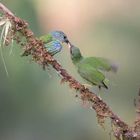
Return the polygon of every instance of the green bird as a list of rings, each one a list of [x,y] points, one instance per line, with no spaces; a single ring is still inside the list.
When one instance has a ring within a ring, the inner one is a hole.
[[[45,45],[44,46],[47,50],[52,56],[61,51],[63,46],[62,47],[62,43],[67,43],[68,45],[69,41],[66,35],[66,34],[61,31],[53,31],[49,33],[49,34],[41,36],[40,39],[41,40],[43,41]]]
[[[63,46],[62,44],[65,43],[67,43],[68,45],[69,41],[66,35],[66,34],[61,31],[53,31],[49,33],[38,38],[44,42],[44,46],[46,49],[50,54],[51,55],[53,56],[54,55],[57,53],[58,53],[62,50]],[[30,54],[28,53],[30,52],[26,51],[21,55],[23,56],[27,56]]]
[[[83,57],[80,51],[80,49],[74,46],[70,43],[69,44],[70,52],[72,61],[73,63],[77,68],[78,72],[82,78],[86,80],[86,81],[92,85],[95,85],[99,87],[100,90],[102,86],[103,87],[107,89],[108,89],[107,83],[110,81],[105,77],[105,76],[103,72],[107,71],[107,72],[111,71],[116,72],[117,70],[117,66],[112,63],[108,60],[104,58],[98,57]]]

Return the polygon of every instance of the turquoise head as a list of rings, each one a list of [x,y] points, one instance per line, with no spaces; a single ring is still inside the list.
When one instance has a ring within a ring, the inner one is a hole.
[[[62,43],[67,43],[68,45],[69,41],[66,35],[66,34],[61,31],[53,31],[49,33],[51,34],[51,36],[55,39],[61,42]]]

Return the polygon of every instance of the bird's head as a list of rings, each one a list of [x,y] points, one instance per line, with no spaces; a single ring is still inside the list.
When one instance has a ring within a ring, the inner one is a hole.
[[[67,38],[66,34],[61,31],[54,31],[50,32],[51,36],[55,39],[59,40],[60,42],[64,43],[64,42],[68,44],[69,42],[68,38]]]
[[[81,59],[82,57],[81,53],[79,48],[74,46],[74,45],[69,42],[68,44],[69,46],[71,57],[73,59]]]

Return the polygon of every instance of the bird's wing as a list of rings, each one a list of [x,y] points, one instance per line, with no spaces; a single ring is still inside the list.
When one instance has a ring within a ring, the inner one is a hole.
[[[105,87],[103,81],[105,80],[105,76],[102,74],[104,73],[102,73],[95,68],[90,65],[91,64],[79,63],[78,68],[78,72],[82,78],[83,78],[94,85]]]
[[[45,43],[45,47],[47,50],[51,55],[55,55],[57,53],[61,51],[63,46],[62,45],[59,41],[55,40],[54,40],[50,42],[46,44]]]
[[[117,68],[117,64],[116,66],[114,62],[113,64],[110,60],[104,58],[98,57],[88,57],[83,59],[84,63],[87,63],[91,65],[95,68],[99,70],[108,71],[110,71],[117,72],[118,66]]]
[[[48,43],[52,41],[53,39],[53,37],[49,34],[45,35],[44,35],[39,38],[41,40],[45,43]]]

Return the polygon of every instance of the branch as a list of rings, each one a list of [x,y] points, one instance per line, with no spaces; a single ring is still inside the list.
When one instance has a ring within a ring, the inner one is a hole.
[[[136,119],[134,123],[134,127],[135,125],[134,129],[138,132],[140,133],[140,90],[139,88],[138,98],[134,100],[134,104],[136,108]]]
[[[123,140],[133,139],[137,140],[140,139],[140,135],[138,131],[134,128],[136,127],[131,127],[127,124],[113,112],[107,104],[94,93],[90,91],[81,84],[70,75],[68,73],[65,69],[63,69],[61,65],[50,55],[44,47],[44,46],[43,42],[35,37],[33,32],[29,29],[27,22],[26,22],[18,17],[17,17],[7,8],[1,3],[0,4],[0,11],[11,21],[13,26],[12,29],[13,34],[14,38],[13,39],[19,44],[23,47],[24,51],[23,56],[28,56],[28,55],[32,56],[32,59],[36,62],[43,66],[43,68],[47,67],[48,65],[52,65],[52,66],[62,77],[61,81],[69,83],[70,88],[72,88],[79,92],[81,94],[77,94],[76,97],[79,97],[82,101],[86,101],[90,103],[92,108],[93,109],[94,109],[97,115],[98,122],[99,122],[102,126],[106,118],[110,118],[113,128],[114,135],[118,140],[125,139]],[[23,42],[23,37],[27,41]]]

